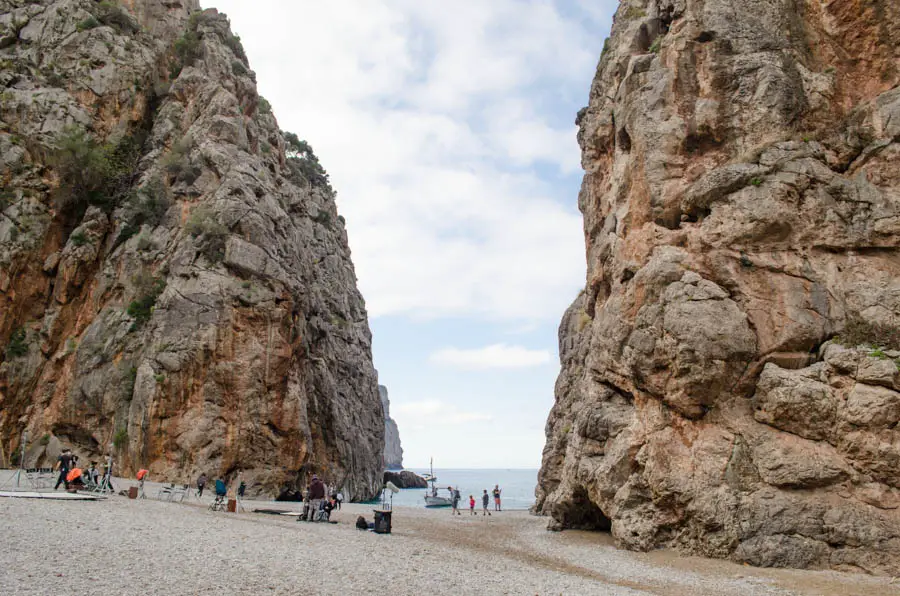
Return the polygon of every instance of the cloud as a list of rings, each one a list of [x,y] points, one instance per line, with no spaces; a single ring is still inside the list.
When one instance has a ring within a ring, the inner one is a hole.
[[[246,48],[263,94],[271,102],[282,129],[294,131],[313,145],[338,192],[338,208],[346,219],[357,275],[371,317],[398,315],[416,318],[464,317],[515,322],[556,320],[584,282],[584,250],[581,218],[575,206],[580,161],[573,123],[575,110],[586,102],[599,50],[596,34],[601,16],[575,4],[545,0],[458,0],[449,11],[444,4],[411,0],[386,0],[325,2],[276,0],[264,3],[216,0],[215,5],[229,15]]]
[[[431,354],[429,361],[436,364],[469,370],[505,368],[523,368],[543,365],[552,362],[552,356],[548,350],[533,350],[522,347],[503,344],[494,344],[482,348],[470,349],[446,348],[437,351]]]
[[[482,412],[461,410],[454,406],[438,400],[426,400],[415,402],[409,402],[396,405],[392,405],[392,416],[402,428],[418,429],[429,428],[435,426],[452,426],[468,424],[476,422],[484,422],[492,420],[494,416]]]

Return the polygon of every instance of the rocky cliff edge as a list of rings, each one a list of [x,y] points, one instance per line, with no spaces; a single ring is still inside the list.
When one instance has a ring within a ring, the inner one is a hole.
[[[31,436],[27,465],[49,464],[62,444],[93,460],[112,450],[124,475],[146,466],[157,480],[188,481],[200,473],[241,477],[254,487],[269,492],[299,484],[316,471],[351,498],[371,498],[380,487],[384,426],[371,359],[370,334],[363,300],[358,291],[345,231],[326,175],[306,142],[281,131],[268,103],[257,93],[253,71],[226,17],[212,9],[200,12],[197,0],[97,2],[89,0],[0,0],[0,208],[0,344],[5,347],[0,368],[0,455],[8,463],[14,460],[23,429]]]
[[[589,105],[577,115],[585,175],[580,195],[588,266],[586,286],[564,317],[560,329],[561,373],[546,430],[547,439],[537,493],[537,510],[553,517],[553,526],[609,530],[622,547],[641,550],[669,545],[693,553],[763,565],[828,568],[900,575],[900,398],[898,376],[900,337],[900,49],[900,4],[889,0],[826,2],[752,0],[629,0],[621,3],[591,89]]]

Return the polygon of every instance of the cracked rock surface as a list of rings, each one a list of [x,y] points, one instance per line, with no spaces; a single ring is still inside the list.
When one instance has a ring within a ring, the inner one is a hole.
[[[146,467],[156,480],[193,481],[199,474],[241,476],[256,493],[299,487],[315,471],[353,500],[370,498],[380,489],[384,430],[365,304],[357,288],[344,225],[329,185],[301,165],[265,101],[258,95],[253,71],[226,17],[213,9],[201,11],[197,0],[95,2],[91,0],[0,0],[0,208],[0,341],[5,349],[0,366],[0,458],[9,463],[25,429],[30,436],[27,465],[52,465],[61,444],[90,461],[113,450],[121,475]],[[131,147],[136,157],[112,193],[94,192],[87,207],[60,206],[59,195],[75,192],[57,156],[61,139],[76,128],[104,147]]]
[[[577,118],[585,177],[579,197],[586,243],[586,286],[564,316],[559,333],[562,370],[556,385],[556,401],[548,420],[535,511],[552,517],[551,527],[609,530],[620,546],[640,551],[670,545],[687,552],[769,566],[828,568],[900,575],[900,401],[897,353],[900,319],[900,5],[889,0],[833,2],[750,0],[624,0],[620,5],[585,108]]]

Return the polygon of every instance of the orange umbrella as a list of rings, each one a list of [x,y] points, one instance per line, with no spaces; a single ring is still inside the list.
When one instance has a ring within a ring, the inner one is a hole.
[[[142,480],[146,477],[149,472],[147,469],[140,469],[137,474],[137,478],[138,480]]]
[[[82,477],[82,470],[76,467],[69,471],[66,477],[66,482],[72,482],[76,479]]]

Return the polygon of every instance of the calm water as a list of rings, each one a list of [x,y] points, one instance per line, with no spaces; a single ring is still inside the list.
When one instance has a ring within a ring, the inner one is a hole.
[[[470,494],[475,496],[478,510],[481,508],[481,496],[484,489],[490,494],[495,484],[499,484],[501,490],[502,508],[507,509],[528,509],[535,501],[534,492],[537,481],[537,469],[439,469],[435,468],[434,472],[439,490],[439,496],[447,497],[449,493],[446,489],[448,485],[458,486],[464,502],[461,507],[468,507],[468,498]],[[404,489],[393,496],[393,504],[401,506],[424,507],[424,497],[427,489]],[[407,468],[418,474],[427,473],[427,469]],[[491,508],[493,508],[493,499],[491,499]]]

